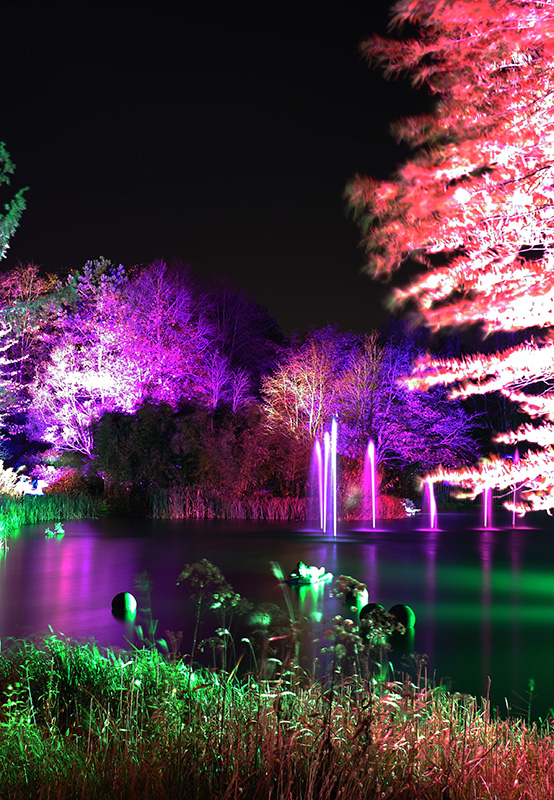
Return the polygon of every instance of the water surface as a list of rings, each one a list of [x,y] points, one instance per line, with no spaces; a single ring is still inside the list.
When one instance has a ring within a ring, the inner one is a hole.
[[[551,518],[533,515],[531,528],[511,529],[511,518],[506,517],[506,527],[483,531],[471,514],[441,515],[440,530],[421,530],[418,519],[384,523],[381,530],[370,530],[356,524],[340,526],[336,538],[293,524],[265,522],[181,521],[162,522],[133,519],[108,519],[65,522],[66,536],[61,539],[44,539],[45,526],[27,526],[0,563],[0,637],[28,637],[54,630],[76,639],[93,639],[100,645],[123,647],[136,640],[133,628],[111,615],[111,600],[118,591],[134,591],[135,576],[146,571],[152,581],[151,606],[160,637],[167,630],[184,630],[183,649],[191,648],[194,609],[175,579],[186,564],[206,557],[218,565],[234,588],[251,601],[284,604],[282,590],[271,572],[270,561],[280,562],[286,574],[300,561],[324,566],[336,575],[346,573],[368,583],[370,599],[388,608],[397,603],[409,603],[417,617],[413,646],[416,652],[428,654],[429,670],[455,690],[483,696],[490,676],[493,704],[526,711],[529,680],[536,682],[533,715],[545,715],[554,703],[554,540]],[[324,618],[341,611],[337,601],[324,601]],[[394,667],[400,667],[401,654],[392,653]],[[202,634],[209,635],[209,620]],[[298,595],[292,597],[298,608]]]

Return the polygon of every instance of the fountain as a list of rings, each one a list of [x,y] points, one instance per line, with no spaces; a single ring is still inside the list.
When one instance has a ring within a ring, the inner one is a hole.
[[[432,531],[437,529],[437,510],[434,492],[434,485],[430,477],[425,480],[425,492],[426,504],[428,509],[429,519],[429,527]]]
[[[337,533],[337,422],[333,418],[330,430],[324,431],[323,440],[317,439],[314,443],[310,483],[312,500],[311,519],[318,518],[319,529],[324,532],[332,532],[335,537]],[[363,469],[361,515],[363,519],[369,520],[372,529],[376,529],[378,507],[377,462],[375,443],[370,439],[365,450]],[[424,513],[428,518],[429,530],[438,530],[438,514],[432,478],[426,478],[424,482]],[[487,528],[491,527],[491,489],[485,497],[484,525]]]
[[[337,527],[337,422],[333,418],[330,430],[324,432],[323,441],[317,439],[314,444],[311,472],[312,508],[312,518],[318,518],[320,529],[324,532],[332,532],[336,537]],[[377,481],[376,454],[374,442],[370,440],[364,455],[362,513],[363,518],[371,520],[372,529],[376,529],[377,505]]]
[[[483,527],[486,529],[490,529],[492,526],[492,487],[486,487],[483,491]]]
[[[376,480],[376,458],[374,442],[370,440],[367,447],[364,459],[363,484],[363,514],[364,518],[371,519],[373,529],[376,529],[376,509],[377,503]]]
[[[514,508],[512,512],[512,528],[516,528],[516,513],[515,508],[517,504],[518,496],[518,492],[517,485],[518,484],[514,483],[513,490],[513,502]],[[516,446],[513,458],[513,464],[516,465],[519,463],[519,451]]]
[[[337,525],[337,423],[333,418],[330,431],[325,432],[323,438],[323,450],[319,440],[315,441],[312,465],[312,487],[316,489],[318,501],[319,528],[324,532],[332,531],[336,537]]]
[[[321,446],[319,440],[315,440],[312,460],[311,475],[312,492],[315,485],[315,496],[317,499],[317,508],[319,523],[322,530],[324,523],[324,514],[323,469]]]

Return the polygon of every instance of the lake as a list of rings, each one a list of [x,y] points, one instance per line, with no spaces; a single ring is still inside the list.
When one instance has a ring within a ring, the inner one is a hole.
[[[554,526],[547,515],[530,515],[514,530],[507,514],[504,527],[482,530],[475,514],[443,514],[439,520],[440,530],[423,530],[422,519],[383,522],[379,530],[368,530],[358,523],[341,524],[336,537],[309,529],[302,523],[226,521],[161,521],[107,518],[63,523],[67,534],[61,539],[45,539],[46,524],[25,527],[0,563],[0,637],[32,637],[53,630],[77,639],[93,639],[100,645],[123,647],[136,640],[133,627],[111,615],[111,600],[117,592],[134,591],[135,576],[146,571],[152,583],[151,606],[160,637],[167,630],[184,630],[183,652],[190,652],[194,612],[183,588],[175,584],[184,565],[206,557],[219,567],[238,593],[255,602],[272,602],[284,607],[282,588],[272,574],[271,561],[280,563],[286,575],[299,562],[324,566],[336,576],[347,573],[367,583],[371,600],[387,608],[401,602],[411,606],[417,616],[412,649],[428,656],[428,670],[437,680],[444,679],[452,690],[484,696],[490,675],[492,704],[505,709],[505,697],[513,711],[526,712],[529,681],[534,680],[533,716],[546,714],[554,701]],[[342,611],[338,600],[324,600],[324,619]],[[302,605],[297,589],[290,592],[297,610]],[[393,651],[391,661],[399,669],[402,655]],[[212,634],[208,621],[201,634]]]

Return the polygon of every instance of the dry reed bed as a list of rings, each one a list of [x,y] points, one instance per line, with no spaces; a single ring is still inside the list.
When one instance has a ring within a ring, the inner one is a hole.
[[[304,498],[282,497],[274,497],[264,492],[257,492],[248,497],[243,497],[209,490],[197,487],[174,485],[168,490],[156,490],[150,494],[150,514],[153,518],[164,519],[217,519],[270,520],[304,520],[306,516],[306,502]]]
[[[521,720],[490,720],[486,703],[438,689],[395,683],[371,687],[366,682],[351,680],[326,693],[318,684],[305,681],[294,669],[266,682],[251,674],[240,681],[233,674],[191,670],[185,660],[150,649],[122,653],[100,652],[93,645],[77,645],[52,636],[37,645],[23,642],[0,656],[0,797],[5,798],[154,798],[316,800],[387,798],[391,800],[545,800],[554,796],[554,748],[548,725],[529,725]]]

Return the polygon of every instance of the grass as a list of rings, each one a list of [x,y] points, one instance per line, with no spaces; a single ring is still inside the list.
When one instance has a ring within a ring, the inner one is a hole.
[[[511,800],[552,798],[554,791],[554,749],[549,723],[530,725],[523,720],[493,720],[486,702],[431,687],[424,678],[376,684],[354,676],[324,688],[284,663],[270,681],[251,671],[239,679],[235,671],[191,669],[188,659],[151,648],[115,653],[53,635],[38,643],[18,642],[0,655],[0,782],[2,798],[181,798],[195,800],[260,798],[320,800],[386,798],[397,800]]]

